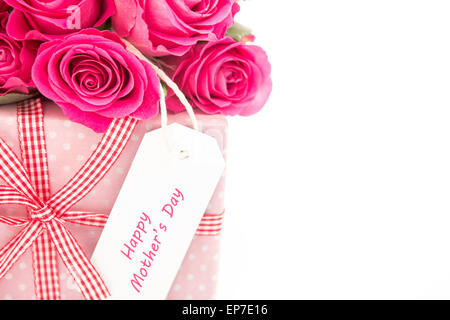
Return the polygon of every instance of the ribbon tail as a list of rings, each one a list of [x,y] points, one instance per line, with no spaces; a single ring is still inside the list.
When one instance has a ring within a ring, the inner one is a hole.
[[[59,219],[55,219],[47,223],[47,229],[52,240],[62,260],[66,267],[72,275],[75,281],[80,289],[82,294],[86,300],[100,300],[108,298],[110,295],[109,291],[99,274],[88,258],[79,244],[66,227],[61,223]]]
[[[0,279],[4,277],[18,260],[25,252],[34,242],[38,238],[40,234],[43,229],[42,223],[37,221],[33,221],[20,232],[0,250]]]
[[[25,227],[29,222],[29,220],[19,218],[11,217],[6,217],[0,216],[0,224],[4,224],[10,226],[21,227],[21,226]],[[0,257],[2,256],[0,253]]]
[[[59,277],[57,262],[57,252],[51,240],[47,230],[44,230],[36,240],[33,245],[33,263],[36,299],[39,300],[61,300],[60,292]]]
[[[67,212],[61,216],[60,219],[67,222],[84,226],[95,227],[103,228],[108,220],[108,215],[98,213],[82,212]]]

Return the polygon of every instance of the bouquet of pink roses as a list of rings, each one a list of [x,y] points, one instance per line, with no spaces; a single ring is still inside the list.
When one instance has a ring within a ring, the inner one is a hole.
[[[40,94],[54,101],[69,119],[87,126],[98,132],[104,132],[114,119],[130,116],[140,120],[156,117],[161,93],[160,82],[157,72],[163,70],[181,90],[193,107],[206,114],[240,115],[248,116],[256,113],[265,105],[271,91],[270,65],[266,54],[260,47],[246,43],[254,37],[238,24],[234,23],[234,18],[240,7],[236,0],[196,1],[176,0],[74,0],[50,1],[28,0],[0,0],[0,101],[9,101],[29,95]],[[175,113],[184,109],[171,88],[165,88],[167,107]],[[130,52],[130,45],[137,49],[147,57]]]
[[[84,229],[104,228],[109,217],[144,135],[169,122],[178,122],[184,126],[189,119],[181,112],[186,108],[195,128],[217,141],[217,157],[223,162],[226,151],[226,116],[249,116],[258,112],[268,100],[272,87],[268,57],[260,47],[250,44],[254,37],[248,29],[233,21],[240,8],[236,0],[0,0],[0,105],[0,153],[0,295],[0,299],[103,299],[110,296],[108,285],[89,258],[98,242],[101,232]],[[190,246],[182,261],[171,262],[171,266],[180,266],[175,279],[163,288],[169,299],[212,298],[215,286],[220,235],[225,210],[223,198],[225,174],[217,172],[218,182],[212,197],[205,195],[205,206],[197,211],[201,219],[192,219],[194,238],[187,236]],[[149,274],[150,258],[131,278],[131,283],[138,292]],[[125,244],[127,258],[136,249],[142,239],[134,233],[134,238]],[[206,162],[201,162],[200,173],[185,180],[196,181],[192,193],[200,194],[198,180],[205,172]],[[159,242],[151,247],[155,252],[159,250]],[[179,200],[173,198],[171,203],[175,206]],[[147,231],[140,227],[136,233]],[[167,108],[173,113],[167,117]]]

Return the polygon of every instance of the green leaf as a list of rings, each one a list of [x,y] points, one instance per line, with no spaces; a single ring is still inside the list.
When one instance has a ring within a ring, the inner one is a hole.
[[[237,41],[241,41],[244,37],[247,37],[252,35],[252,30],[249,28],[239,23],[235,22],[227,31],[226,35],[232,37],[233,39]]]

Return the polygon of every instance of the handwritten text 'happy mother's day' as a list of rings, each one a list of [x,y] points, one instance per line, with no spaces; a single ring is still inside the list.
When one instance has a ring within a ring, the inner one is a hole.
[[[150,216],[143,211],[129,240],[123,244],[123,248],[121,252],[124,258],[132,262],[139,260],[139,270],[134,273],[131,277],[130,283],[136,292],[140,293],[145,280],[149,275],[152,264],[155,260],[161,247],[161,239],[160,235],[167,232],[168,226],[162,222],[158,225],[153,225]],[[175,188],[175,192],[173,193],[169,202],[163,206],[160,212],[171,220],[174,216],[175,208],[180,205],[180,203],[184,201],[184,196],[182,192]],[[136,254],[137,250],[142,244],[146,246],[139,258]],[[143,240],[148,238],[152,241],[149,243]]]

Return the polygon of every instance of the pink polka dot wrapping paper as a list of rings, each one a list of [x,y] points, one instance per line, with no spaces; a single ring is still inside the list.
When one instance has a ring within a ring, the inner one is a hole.
[[[50,187],[52,194],[63,186],[79,169],[88,158],[102,137],[90,129],[67,119],[61,111],[53,102],[44,100],[45,131],[50,179]],[[213,299],[216,291],[216,283],[220,253],[220,235],[202,236],[196,235],[193,240],[167,298],[180,300]],[[104,178],[85,198],[74,206],[73,210],[98,212],[108,214],[110,213],[142,139],[145,133],[161,127],[161,121],[159,117],[146,121],[141,121],[122,155]],[[32,256],[31,252],[26,252],[5,277],[0,280],[0,299],[27,300],[35,299]],[[20,154],[18,137],[16,107],[15,105],[0,106],[0,135],[16,154]],[[197,114],[200,130],[216,139],[226,158],[227,122],[225,116]],[[88,256],[92,254],[102,230],[97,228],[66,224]],[[58,265],[61,295],[62,299],[73,300],[83,299],[79,289],[60,259]],[[221,215],[224,211],[225,172],[205,213],[209,215]],[[1,216],[26,217],[26,207],[12,205],[2,205],[0,209]],[[21,229],[0,224],[0,246],[4,245]],[[169,114],[169,123],[176,122],[190,127],[191,121],[187,113]],[[0,185],[6,184],[0,178]]]

